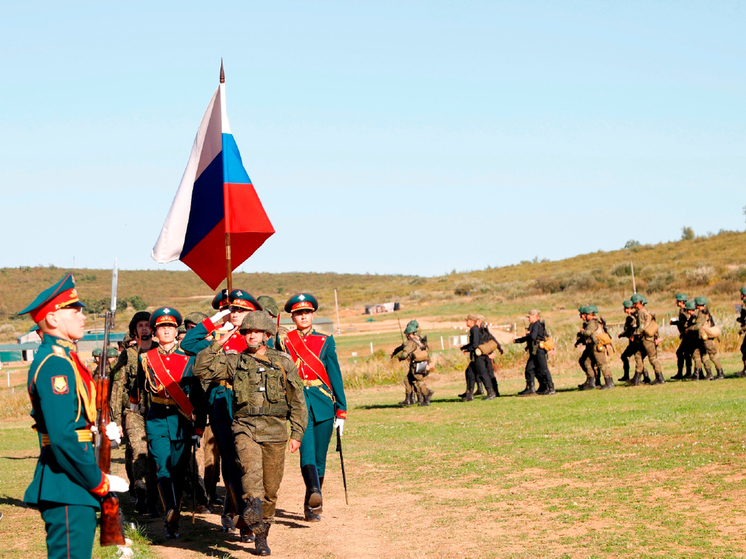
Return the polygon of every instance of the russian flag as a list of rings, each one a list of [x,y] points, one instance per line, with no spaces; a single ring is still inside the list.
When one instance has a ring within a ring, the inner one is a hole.
[[[190,268],[212,289],[216,289],[227,276],[226,258],[230,258],[232,271],[242,264],[275,232],[245,169],[228,121],[225,102],[224,77],[221,63],[221,82],[210,102],[198,130],[187,166],[159,237],[151,253],[152,258],[160,264],[180,260]]]

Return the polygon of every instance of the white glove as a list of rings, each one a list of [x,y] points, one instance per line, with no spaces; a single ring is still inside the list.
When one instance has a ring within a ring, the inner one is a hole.
[[[344,435],[343,434],[345,419],[337,417],[334,421],[333,428],[336,430],[338,427],[340,436]]]
[[[193,441],[197,448],[201,448],[200,447],[202,436],[200,435],[195,434],[191,437]]]
[[[129,483],[124,479],[118,476],[107,474],[106,476],[109,482],[109,490],[112,492],[121,493],[129,491]]]
[[[116,443],[117,445],[121,444],[121,436],[118,425],[114,422],[110,422],[110,423],[106,425],[105,432],[106,435],[109,440]]]
[[[224,317],[230,314],[230,310],[226,309],[227,310],[220,311],[211,317],[210,318],[211,322],[216,326],[220,323],[221,323]]]
[[[232,323],[231,322],[227,322],[217,330],[224,332],[230,331],[234,329],[234,327]]]

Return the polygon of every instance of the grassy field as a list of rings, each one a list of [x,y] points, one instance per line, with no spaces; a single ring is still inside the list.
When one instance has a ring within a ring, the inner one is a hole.
[[[609,392],[578,392],[573,389],[582,378],[577,368],[557,366],[553,369],[559,393],[552,397],[509,397],[463,404],[454,395],[463,388],[462,373],[442,370],[430,382],[436,393],[431,408],[398,408],[402,393],[398,387],[378,387],[349,391],[350,419],[346,428],[345,449],[352,499],[364,504],[365,516],[374,520],[381,551],[392,557],[702,557],[746,557],[746,455],[744,407],[746,403],[746,380],[730,378],[719,382],[668,383],[659,387],[618,388]],[[42,524],[37,512],[22,506],[22,494],[31,477],[37,452],[36,440],[26,419],[0,422],[0,509],[6,514],[0,525],[0,547],[3,557],[31,559],[44,556]],[[519,368],[499,371],[501,392],[513,395],[523,386]],[[726,372],[737,369],[738,361],[732,354],[725,360]],[[338,464],[331,459],[329,478],[338,483]],[[673,374],[673,359],[663,360],[666,378]],[[307,553],[308,557],[343,557],[330,549],[324,554]],[[230,551],[220,557],[245,557],[241,552]],[[147,540],[140,538],[138,545],[147,549]],[[151,553],[160,554],[158,541]]]

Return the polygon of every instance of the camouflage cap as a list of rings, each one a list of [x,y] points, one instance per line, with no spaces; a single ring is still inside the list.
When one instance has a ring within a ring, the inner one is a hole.
[[[257,297],[257,301],[261,306],[265,310],[273,317],[277,317],[279,312],[279,308],[277,303],[275,299],[271,297],[266,295],[261,296]]]
[[[631,300],[627,300],[623,301],[623,307],[626,308],[632,308],[633,306],[633,304]]]
[[[185,325],[183,322],[177,329],[177,333],[180,334],[186,334],[187,330]]]
[[[644,303],[644,297],[641,295],[636,293],[631,296],[630,300],[633,304],[638,303]]]
[[[478,317],[477,316],[473,314],[469,314],[468,316],[467,314],[466,320],[477,321],[478,319]]]
[[[266,332],[270,335],[274,335],[276,332],[276,326],[275,322],[269,313],[265,311],[253,311],[244,317],[240,329],[240,333],[244,334],[250,330],[257,330]]]
[[[184,323],[190,323],[194,325],[198,325],[208,318],[207,314],[198,311],[187,314],[184,319]]]
[[[685,309],[688,310],[696,310],[696,305],[694,301],[692,299],[685,304]]]
[[[679,293],[675,295],[675,300],[678,301],[686,302],[688,299],[687,295],[683,293]]]
[[[706,306],[707,304],[707,298],[703,296],[698,296],[694,298],[695,305],[700,306]]]
[[[418,322],[415,320],[411,320],[406,326],[404,330],[404,334],[416,333],[419,327]]]

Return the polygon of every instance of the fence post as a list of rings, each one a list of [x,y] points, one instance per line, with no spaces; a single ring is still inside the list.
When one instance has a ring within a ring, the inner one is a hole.
[[[370,351],[372,355],[374,352],[373,347],[373,343],[371,340],[370,345]]]
[[[444,347],[444,343],[443,336],[440,336],[441,348],[442,350],[446,349]]]

